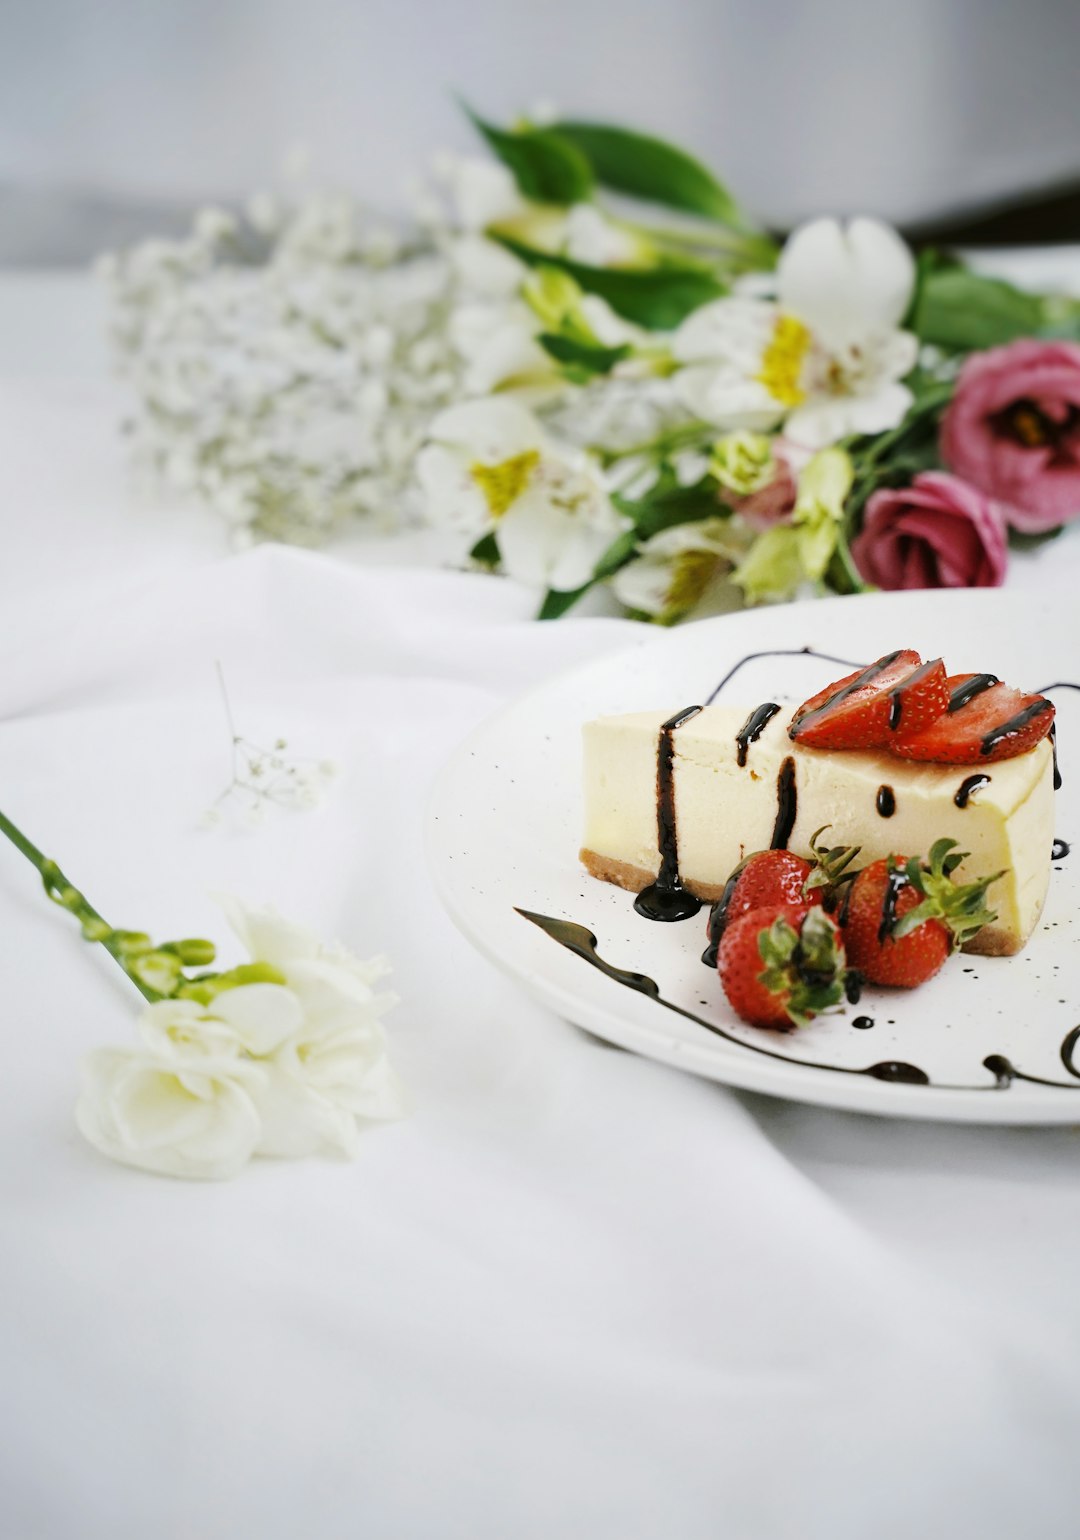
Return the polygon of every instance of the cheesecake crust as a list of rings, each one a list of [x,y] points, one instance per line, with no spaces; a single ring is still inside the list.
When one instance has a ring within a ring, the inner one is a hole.
[[[630,863],[603,856],[587,848],[581,848],[580,855],[581,863],[593,877],[636,893],[641,891],[656,879],[656,873]],[[986,925],[961,950],[967,954],[990,956],[1006,956],[1019,954],[1027,940],[997,925]],[[716,903],[722,895],[725,885],[684,880],[683,885],[686,890],[706,903]]]

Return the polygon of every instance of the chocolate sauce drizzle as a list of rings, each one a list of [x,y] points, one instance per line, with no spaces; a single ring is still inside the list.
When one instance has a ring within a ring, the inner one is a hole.
[[[901,868],[889,871],[882,901],[881,915],[877,935],[877,939],[880,944],[890,937],[895,926],[897,918],[897,905],[900,893],[910,883],[907,875]]]
[[[963,809],[967,807],[972,793],[982,786],[990,783],[991,777],[984,773],[974,773],[965,778],[957,790],[953,798],[954,803],[958,808]]]
[[[851,1024],[855,1029],[862,1030],[867,1030],[873,1028],[875,1024],[874,1018],[865,1015],[861,1015],[854,1018]]]
[[[805,646],[801,648],[769,649],[747,654],[731,667],[706,699],[705,705],[712,705],[724,689],[743,667],[752,662],[766,657],[800,657],[807,656],[853,668],[861,668],[866,667],[861,662],[821,652],[810,646]]]
[[[896,809],[895,795],[892,787],[883,783],[878,789],[875,801],[876,811],[883,819],[892,817]]]
[[[1071,850],[1071,845],[1066,841],[1059,838],[1055,838],[1052,845],[1051,856],[1051,861],[1059,861],[1068,856]]]
[[[719,945],[727,922],[727,912],[739,877],[746,863],[745,859],[737,865],[728,878],[720,898],[712,905],[707,926],[708,944],[702,956],[702,962],[713,970],[717,969]]]
[[[1057,742],[1057,725],[1056,720],[1051,726],[1049,736],[1051,745],[1053,768],[1053,788],[1056,792],[1061,788],[1062,782],[1059,768]]]
[[[1014,1080],[1063,1089],[1080,1090],[1080,1070],[1073,1061],[1080,1036],[1080,1024],[1069,1031],[1063,1040],[1058,1055],[1071,1081],[1059,1081],[1031,1075],[1016,1067],[1005,1055],[991,1054],[982,1063],[994,1077],[993,1084],[958,1085],[933,1082],[923,1069],[906,1061],[886,1060],[863,1067],[836,1065],[785,1054],[736,1035],[663,997],[655,980],[639,972],[621,969],[598,954],[596,936],[583,925],[516,907],[516,912],[545,932],[549,937],[615,982],[642,995],[718,1037],[752,1053],[805,1068],[876,1079],[892,1083],[917,1085],[933,1089],[991,1091],[1007,1090]],[[860,1017],[853,1024],[862,1028],[873,1018]]]
[[[777,778],[777,811],[769,849],[786,849],[793,829],[797,814],[797,792],[795,760],[789,756],[783,760]]]
[[[643,974],[618,968],[600,956],[595,935],[582,925],[519,908],[516,913],[537,926],[559,944],[619,984],[645,996],[724,1040],[763,1056],[803,1067],[861,1076],[898,1083],[930,1085],[929,1078],[924,1071],[912,1064],[899,1061],[884,1061],[860,1068],[830,1065],[782,1053],[736,1036],[718,1024],[707,1020],[663,997],[655,980]]]
[[[674,785],[674,731],[701,712],[702,707],[696,705],[684,709],[662,724],[658,737],[656,792],[657,800],[657,821],[660,867],[656,880],[638,894],[633,907],[639,914],[653,921],[674,922],[691,918],[701,910],[701,900],[683,888],[679,874]]]
[[[964,683],[951,692],[947,708],[947,713],[954,713],[966,706],[969,702],[989,688],[999,683],[998,677],[988,673],[974,675]]]
[[[777,703],[765,702],[753,711],[736,734],[737,756],[738,767],[746,767],[748,746],[759,738],[766,725],[781,709]]]

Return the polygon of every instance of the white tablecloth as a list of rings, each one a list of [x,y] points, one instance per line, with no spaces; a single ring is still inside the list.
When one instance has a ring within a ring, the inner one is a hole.
[[[535,626],[529,597],[506,582],[393,563],[385,546],[317,556],[268,548],[235,558],[208,516],[139,502],[126,484],[116,389],[105,380],[89,292],[82,280],[0,281],[0,465],[4,466],[0,590],[0,803],[117,924],[225,937],[209,891],[238,891],[394,962],[402,1003],[387,1024],[414,1105],[410,1119],[366,1134],[359,1161],[258,1162],[231,1185],[175,1184],[108,1164],[81,1142],[70,1119],[79,1057],[89,1047],[131,1039],[134,1002],[118,970],[84,946],[14,851],[0,850],[4,1068],[0,1078],[0,1532],[14,1540],[355,1540],[893,1540],[1071,1534],[1080,1513],[1079,1143],[1076,1130],[987,1130],[868,1119],[729,1092],[602,1046],[533,1005],[470,950],[440,910],[423,870],[421,812],[432,778],[453,744],[500,702],[550,673],[627,641],[631,624],[597,617]],[[347,767],[323,810],[274,818],[263,830],[196,831],[197,815],[227,779],[227,738],[215,687],[213,660],[222,661],[242,730]],[[1015,567],[1013,581],[1071,601],[1080,564],[1080,530]]]

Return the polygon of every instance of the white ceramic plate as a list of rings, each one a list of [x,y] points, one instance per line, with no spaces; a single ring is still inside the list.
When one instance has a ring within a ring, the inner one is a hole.
[[[705,916],[676,925],[653,925],[633,913],[633,895],[586,876],[576,861],[581,829],[580,728],[598,714],[654,708],[670,711],[707,697],[726,673],[750,654],[767,653],[744,664],[719,698],[734,704],[802,700],[845,670],[799,651],[808,647],[860,662],[902,646],[945,657],[950,672],[990,671],[1029,690],[1080,678],[1080,628],[1074,613],[1001,591],[963,591],[951,595],[918,593],[816,601],[705,621],[665,634],[644,630],[636,646],[553,680],[488,720],[460,749],[440,777],[429,814],[428,845],[432,874],[450,914],[472,943],[543,1002],[573,1022],[614,1044],[727,1084],[783,1097],[886,1115],[1007,1123],[1080,1122],[1080,690],[1054,689],[1064,785],[1058,795],[1057,834],[1077,848],[1054,862],[1048,903],[1038,930],[1017,958],[958,957],[918,991],[867,991],[859,1008],[820,1018],[796,1034],[773,1034],[745,1026],[730,1012],[714,974],[701,965]],[[588,933],[605,965],[654,980],[659,999],[594,965]],[[584,928],[567,933],[576,952],[519,911]],[[872,1029],[852,1027],[857,1016],[873,1018]]]

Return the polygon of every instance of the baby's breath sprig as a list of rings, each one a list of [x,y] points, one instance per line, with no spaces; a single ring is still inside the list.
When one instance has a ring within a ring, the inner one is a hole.
[[[272,806],[299,811],[312,809],[321,803],[330,784],[338,774],[338,765],[330,759],[299,758],[287,754],[288,740],[279,736],[268,749],[238,732],[221,664],[215,666],[230,739],[231,781],[203,813],[200,823],[203,828],[217,827],[221,821],[223,808],[232,803],[240,807],[249,826],[260,826]]]

